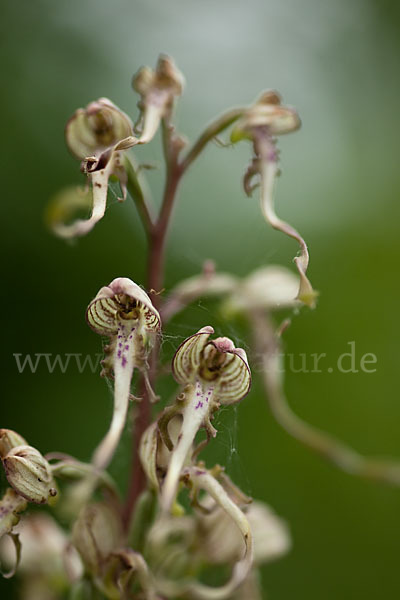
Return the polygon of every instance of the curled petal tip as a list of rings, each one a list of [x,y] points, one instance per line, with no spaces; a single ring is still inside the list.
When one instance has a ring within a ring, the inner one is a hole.
[[[210,335],[214,333],[214,328],[211,326],[206,326],[202,328],[196,333],[201,334],[205,333]]]

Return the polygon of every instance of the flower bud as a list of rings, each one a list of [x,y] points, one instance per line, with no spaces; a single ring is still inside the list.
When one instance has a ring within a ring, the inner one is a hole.
[[[167,56],[161,55],[158,61],[157,66],[155,71],[147,67],[142,67],[134,77],[132,83],[134,90],[138,92],[141,96],[141,100],[139,106],[142,112],[139,126],[141,131],[138,143],[142,144],[147,143],[154,137],[162,118],[167,118],[172,110],[174,98],[182,94],[184,82],[183,76],[177,68],[172,59]]]
[[[5,470],[7,479],[10,484],[18,494],[30,502],[41,504],[45,503],[58,494],[55,488],[50,466],[47,461],[37,449],[27,445],[20,445],[11,449],[3,459],[3,463]]]
[[[0,429],[0,458],[3,459],[10,450],[17,446],[28,444],[25,439],[13,430],[5,429]]]

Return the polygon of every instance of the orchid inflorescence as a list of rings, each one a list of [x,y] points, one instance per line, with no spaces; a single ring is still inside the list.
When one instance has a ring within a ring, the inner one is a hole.
[[[251,333],[252,360],[257,360],[272,411],[280,423],[294,436],[349,472],[400,484],[398,466],[364,460],[358,453],[304,423],[292,413],[284,398],[280,339],[289,322],[275,326],[272,316],[279,308],[298,312],[300,306],[314,307],[317,295],[307,276],[309,257],[306,243],[296,230],[277,216],[274,206],[274,188],[278,170],[277,136],[298,130],[300,121],[295,109],[283,105],[278,92],[266,91],[251,106],[230,110],[209,124],[189,150],[173,124],[174,103],[185,87],[183,76],[169,57],[161,56],[154,71],[144,66],[133,78],[133,89],[140,94],[136,124],[110,100],[102,98],[76,111],[67,123],[65,135],[68,148],[79,161],[87,183],[84,189],[69,187],[52,199],[47,212],[48,225],[57,236],[70,240],[88,234],[105,214],[110,179],[119,181],[122,202],[130,194],[135,203],[149,242],[148,292],[127,277],[119,277],[102,287],[88,306],[85,317],[90,328],[106,340],[101,374],[113,383],[114,409],[108,430],[87,464],[60,452],[43,455],[16,432],[0,429],[0,456],[9,486],[0,502],[0,554],[9,577],[18,569],[22,579],[21,599],[57,600],[63,598],[151,599],[203,599],[260,600],[258,566],[289,551],[290,537],[285,523],[263,502],[253,501],[233,483],[221,465],[208,466],[199,458],[202,450],[218,433],[212,422],[219,409],[242,401],[251,389],[251,371],[246,352],[227,337],[216,336],[212,325],[206,325],[183,341],[176,350],[170,369],[179,387],[174,401],[166,404],[154,391],[158,375],[166,370],[160,359],[161,337],[173,317],[203,296],[220,299],[220,313],[227,321],[244,316]],[[298,273],[271,264],[258,269],[243,279],[217,271],[212,261],[205,261],[203,272],[179,283],[167,294],[163,293],[164,252],[167,233],[180,180],[205,147],[231,126],[230,144],[248,140],[254,152],[242,183],[248,196],[260,184],[261,210],[267,223],[298,241],[301,254],[294,259]],[[166,167],[164,197],[158,217],[151,205],[141,171],[132,155],[140,156],[140,146],[151,141],[161,128]],[[118,488],[107,470],[118,448],[132,405],[134,451],[127,498],[123,504]],[[56,516],[28,511],[31,504],[49,504]],[[75,212],[83,209],[90,212],[89,218],[76,218]]]

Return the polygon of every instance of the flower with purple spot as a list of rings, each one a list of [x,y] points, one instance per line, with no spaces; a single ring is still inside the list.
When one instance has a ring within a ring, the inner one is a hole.
[[[222,405],[229,405],[240,401],[249,391],[251,384],[251,376],[246,354],[243,349],[237,348],[229,338],[221,337],[212,340],[208,339],[214,331],[212,327],[208,326],[201,329],[195,334],[184,341],[178,349],[173,359],[172,368],[176,381],[184,387],[184,391],[174,406],[167,410],[162,418],[160,430],[165,432],[168,425],[168,414],[171,418],[179,412],[183,418],[179,437],[172,453],[167,473],[162,488],[162,504],[165,511],[170,510],[176,495],[179,478],[187,456],[193,444],[197,432],[202,426],[206,429],[208,438],[215,437],[216,431],[210,421],[215,411]]]
[[[114,409],[113,418],[108,432],[95,452],[93,461],[97,468],[102,469],[106,468],[112,457],[119,441],[126,419],[129,402],[131,381],[134,369],[138,369],[142,372],[151,399],[156,400],[148,379],[148,367],[147,358],[154,344],[156,336],[161,328],[160,316],[145,291],[128,278],[116,278],[107,287],[102,287],[87,309],[86,316],[89,326],[97,333],[109,338],[110,342],[106,349],[107,357],[104,362],[105,373],[114,377]]]

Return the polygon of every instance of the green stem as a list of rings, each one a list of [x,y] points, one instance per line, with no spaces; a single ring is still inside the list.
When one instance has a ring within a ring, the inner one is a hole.
[[[147,236],[149,237],[153,231],[155,219],[153,210],[148,199],[145,196],[142,185],[140,183],[138,176],[130,159],[126,157],[125,160],[125,169],[127,176],[127,188],[136,206],[144,227]]]
[[[182,172],[186,171],[188,168],[196,159],[208,143],[221,133],[228,127],[241,117],[245,109],[243,108],[235,108],[225,113],[208,125],[204,131],[196,141],[188,152],[185,158],[182,160],[181,165]]]

